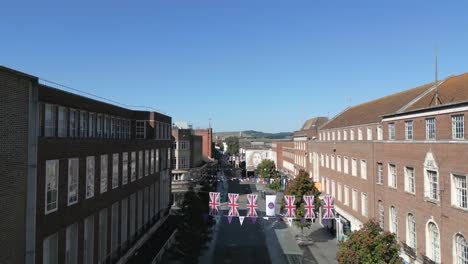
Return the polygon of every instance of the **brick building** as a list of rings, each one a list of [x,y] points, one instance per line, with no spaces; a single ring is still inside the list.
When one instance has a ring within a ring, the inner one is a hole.
[[[172,129],[172,135],[174,139],[172,146],[173,151],[174,155],[171,162],[172,172],[172,180],[179,181],[184,181],[190,179],[190,170],[197,167],[201,166],[204,162],[203,161],[203,137],[201,136],[195,135],[194,130],[190,129],[184,129],[174,126]]]
[[[202,144],[203,159],[207,161],[209,161],[213,159],[213,152],[214,146],[212,134],[212,128],[209,128],[205,129],[196,129],[194,130],[194,134],[202,137]]]
[[[468,108],[468,74],[449,77],[436,83],[431,83],[348,108],[336,116],[320,128],[318,139],[309,141],[309,148],[312,176],[321,181],[322,191],[335,197],[336,211],[339,217],[339,221],[330,221],[329,226],[336,229],[340,240],[346,235],[347,231],[359,229],[362,224],[372,218],[376,218],[384,229],[396,233],[403,250],[402,255],[407,263],[468,263],[468,221],[467,183],[468,167],[468,139],[465,129],[465,118]]]
[[[148,233],[152,232],[165,220],[170,204],[171,117],[156,112],[134,111],[50,87],[36,77],[0,66],[0,156],[3,161],[0,165],[0,173],[2,180],[0,187],[0,201],[3,215],[0,219],[0,245],[1,263],[108,263],[125,260],[145,238]]]

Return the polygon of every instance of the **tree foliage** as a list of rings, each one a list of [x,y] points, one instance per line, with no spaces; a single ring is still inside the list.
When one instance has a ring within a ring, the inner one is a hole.
[[[276,175],[276,167],[274,161],[268,159],[264,159],[260,164],[259,163],[256,169],[256,174],[261,176],[262,178],[273,177]]]
[[[239,153],[239,137],[232,136],[226,138],[225,141],[227,145],[226,155],[238,155]]]
[[[397,242],[395,235],[387,231],[384,233],[378,222],[374,220],[371,220],[365,224],[361,229],[351,233],[348,240],[340,242],[339,251],[337,254],[337,261],[342,264],[349,263],[403,263],[399,256],[400,252],[400,247]]]
[[[305,195],[313,195],[314,199],[315,205],[321,204],[321,201],[319,197],[320,193],[313,182],[308,173],[301,169],[298,174],[294,180],[290,182],[286,190],[285,189],[284,195],[295,195],[296,216],[295,224],[302,229],[305,227],[309,228],[311,224],[311,220],[309,219],[302,221],[296,219],[299,218],[300,219],[305,216],[306,211],[304,207],[305,203],[303,197]],[[284,208],[285,203],[284,199],[282,202],[283,208]],[[318,212],[318,208],[316,208],[316,212]]]

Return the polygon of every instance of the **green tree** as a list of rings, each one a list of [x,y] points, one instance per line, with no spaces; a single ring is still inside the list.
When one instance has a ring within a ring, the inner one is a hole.
[[[227,147],[226,154],[229,155],[238,155],[239,153],[239,138],[234,136],[230,136],[232,137],[227,137],[225,140]]]
[[[217,145],[220,149],[221,152],[224,151],[224,144],[220,143],[221,144],[217,144]]]
[[[320,193],[313,182],[308,173],[301,169],[298,174],[293,181],[290,182],[288,187],[283,194],[288,195],[295,195],[296,214],[296,218],[294,221],[295,225],[301,228],[301,232],[305,228],[303,227],[310,228],[311,223],[311,219],[305,219],[303,222],[299,220],[305,216],[306,211],[304,207],[305,203],[303,197],[305,195],[314,195],[314,203],[316,206],[316,213],[318,210],[317,205],[321,204],[321,201],[319,197]],[[284,209],[285,202],[283,199],[282,204],[282,208]]]
[[[272,177],[276,171],[276,167],[274,161],[268,159],[264,159],[260,164],[259,163],[256,169],[256,174],[261,176],[263,178]]]
[[[390,264],[403,263],[399,256],[400,252],[400,248],[394,234],[387,231],[384,233],[378,222],[374,220],[371,220],[365,224],[361,229],[351,233],[348,240],[340,242],[337,257],[338,262],[342,264],[351,263],[363,263],[367,264],[376,263],[392,263]]]

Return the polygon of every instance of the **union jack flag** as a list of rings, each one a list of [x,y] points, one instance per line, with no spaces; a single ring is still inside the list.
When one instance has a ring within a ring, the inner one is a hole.
[[[209,204],[210,212],[209,214],[213,216],[218,215],[219,211],[220,201],[220,193],[218,192],[210,192],[209,195],[210,199]]]
[[[305,203],[304,207],[306,211],[305,217],[304,218],[308,219],[312,219],[315,218],[315,214],[314,212],[315,208],[314,203],[314,196],[309,196],[305,195],[303,196]]]
[[[286,206],[285,207],[287,211],[286,216],[289,217],[295,217],[295,212],[296,208],[295,201],[295,196],[291,195],[286,195],[285,198],[286,202]]]
[[[238,207],[239,207],[238,200],[239,194],[229,193],[228,192],[229,201],[228,205],[229,207],[229,211],[228,216],[239,216]]]
[[[322,210],[323,208],[323,219],[331,219],[335,217],[334,210],[334,198],[330,195],[325,195],[323,201]]]
[[[248,194],[247,196],[248,202],[247,207],[248,211],[247,213],[247,217],[257,217],[257,215],[256,208],[258,207],[256,203],[257,201],[257,195],[255,194]]]

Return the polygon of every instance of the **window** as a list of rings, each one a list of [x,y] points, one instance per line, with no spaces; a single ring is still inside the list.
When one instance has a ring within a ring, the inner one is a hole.
[[[80,111],[80,137],[82,138],[86,138],[88,134],[87,129],[87,123],[88,123],[86,111]]]
[[[114,139],[115,137],[116,139],[116,121],[114,116],[111,116],[110,119],[110,137]]]
[[[70,116],[69,120],[70,132],[70,137],[77,137],[78,135],[78,130],[77,125],[78,127],[78,121],[77,110],[71,109],[69,111],[69,116]]]
[[[358,140],[363,140],[363,138],[362,129],[360,128],[358,128]]]
[[[126,243],[128,239],[128,227],[127,229],[128,221],[128,200],[129,199],[125,198],[121,201],[121,244],[122,249],[126,249]]]
[[[331,155],[331,169],[334,170],[335,170],[335,156],[333,155]]]
[[[372,140],[372,128],[367,128],[367,140]]]
[[[440,236],[438,228],[434,222],[429,222],[427,228],[427,232],[428,240],[426,244],[427,249],[426,247],[427,257],[428,257],[433,261],[437,263],[440,263]]]
[[[361,212],[363,216],[368,216],[368,207],[367,194],[365,193],[361,193]]]
[[[330,133],[328,130],[327,135],[327,141],[330,141],[331,137],[330,138]]]
[[[405,121],[405,139],[408,140],[412,140],[413,138],[413,121]]]
[[[335,186],[336,188],[335,183],[335,182],[336,181],[332,180],[331,191],[331,195],[334,197],[336,197]]]
[[[367,165],[366,160],[361,160],[361,171],[360,169],[361,174],[361,178],[363,179],[367,179]]]
[[[415,193],[415,183],[414,168],[410,167],[405,167],[405,191],[409,192],[410,193]]]
[[[141,179],[143,176],[143,151],[139,151],[138,154],[138,179]]]
[[[89,113],[89,126],[88,124],[89,132],[89,137],[92,138],[95,136],[95,124],[94,126],[95,118],[95,113]]]
[[[321,166],[324,167],[324,156],[325,155],[321,154]]]
[[[56,107],[53,105],[49,104],[45,104],[45,118],[44,135],[47,137],[55,137],[55,128],[56,128],[55,124],[56,120],[55,120],[56,115],[55,111]]]
[[[138,208],[137,213],[137,226],[138,232],[139,234],[142,230],[143,226],[143,191],[139,189],[137,199]]]
[[[152,149],[151,152],[151,163],[150,161],[151,166],[149,167],[151,167],[150,172],[151,170],[151,174],[154,174],[154,168],[155,156],[154,149]]]
[[[352,176],[357,176],[357,161],[354,157],[352,160]]]
[[[464,139],[464,115],[454,115],[456,116],[452,116],[452,138],[455,139]]]
[[[377,129],[377,140],[383,140],[383,130],[382,126],[378,126]]]
[[[327,153],[325,162],[326,164],[326,168],[329,168],[329,157]]]
[[[119,173],[119,155],[120,154],[117,153],[113,154],[113,158],[112,175],[112,189],[114,189],[118,187],[119,177],[118,179]]]
[[[101,155],[101,159],[100,178],[100,193],[103,193],[107,191],[108,169],[108,156],[106,155]]]
[[[341,132],[339,129],[337,132],[337,140],[340,141],[341,139]]]
[[[121,137],[121,119],[117,118],[115,120],[115,138],[116,138],[120,139]]]
[[[337,171],[341,172],[341,156],[337,156]]]
[[[131,182],[134,182],[136,179],[136,152],[131,152],[131,179],[130,177]]]
[[[347,140],[347,130],[344,130],[343,133],[343,140]]]
[[[156,173],[159,172],[160,168],[159,155],[159,149],[156,149],[156,165],[155,167]]]
[[[345,174],[349,174],[349,166],[348,157],[344,157],[344,164],[343,162],[344,172]]]
[[[83,250],[83,263],[86,264],[92,264],[95,262],[93,261],[94,255],[94,216],[92,215],[86,218],[85,217],[84,225],[84,229]]]
[[[437,200],[439,199],[438,188],[438,173],[435,171],[430,170],[426,170],[426,178],[427,176],[426,185],[426,197],[433,200]]]
[[[109,117],[110,116],[106,115],[104,117],[104,126],[103,124],[104,130],[104,138],[109,138],[110,134],[109,133]]]
[[[97,117],[96,128],[97,126],[97,136],[98,138],[102,138],[103,136],[103,126],[102,122],[103,122],[102,114],[98,114]]]
[[[144,176],[148,176],[149,174],[149,152],[147,149],[145,152],[145,157],[144,172]]]
[[[337,194],[338,192],[337,196],[339,202],[340,201],[341,203],[342,199],[342,185],[339,183],[338,182],[337,189]]]
[[[380,200],[378,201],[379,215],[379,223],[381,228],[384,229],[385,219],[385,210],[383,204],[384,203]]]
[[[322,140],[322,133],[319,133],[319,140]]]
[[[460,264],[464,264],[468,263],[468,244],[465,238],[461,234],[457,234],[455,237],[455,250],[454,263]]]
[[[346,186],[344,188],[344,203],[345,205],[349,205],[349,188],[350,187]]]
[[[143,225],[147,225],[149,221],[149,187],[146,187],[144,190],[144,203],[143,201],[144,207],[143,206],[144,213],[144,220]]]
[[[146,136],[145,130],[146,126],[145,128],[146,122],[144,121],[136,121],[136,138],[139,139],[145,139],[145,134]]]
[[[117,255],[117,253],[119,245],[119,217],[120,219],[119,210],[119,202],[114,202],[116,203],[112,204],[111,211],[111,245],[110,243],[111,258],[114,259]]]
[[[383,184],[384,179],[383,172],[383,164],[381,163],[377,163],[377,173],[378,171],[377,178],[377,183],[379,184]]]
[[[78,158],[71,158],[73,159],[68,159],[68,204],[69,206],[77,203],[78,201],[78,188],[79,166],[79,162]]]
[[[93,197],[94,195],[95,175],[95,158],[94,156],[90,156],[86,158],[86,197],[87,199]]]
[[[103,208],[99,213],[99,263],[107,263],[108,256],[107,255],[107,208]]]
[[[130,240],[133,240],[136,232],[136,220],[135,222],[136,216],[136,193],[133,193],[130,197],[130,202],[129,221],[129,232]]]
[[[356,211],[358,210],[358,194],[357,190],[353,189],[352,192],[352,209]]]
[[[395,234],[398,239],[398,224],[397,211],[395,207],[393,206],[391,206],[390,209],[390,232],[395,233]]]
[[[58,196],[59,164],[59,160],[47,160],[46,163],[46,174],[45,185],[46,189],[45,192],[46,193],[45,200],[45,214],[47,214],[56,211],[58,208]]]
[[[395,140],[395,125],[394,123],[390,123],[388,124],[389,136],[389,140]]]
[[[335,131],[333,131],[332,134],[332,140],[335,141]]]
[[[435,140],[436,138],[436,119],[434,118],[430,118],[426,119],[426,139],[429,140]]]
[[[58,234],[54,233],[43,240],[43,263],[54,264],[58,264]]]
[[[156,121],[155,124],[156,122],[155,127],[155,139],[160,139],[160,133],[159,129],[160,125],[160,122]]]
[[[350,140],[354,140],[354,129],[350,129]]]
[[[328,177],[325,179],[326,191],[327,192],[325,193],[330,194],[330,181]]]
[[[78,255],[78,227],[76,223],[71,225],[66,229],[66,242],[65,259],[65,263],[70,264],[74,264],[78,263],[77,259]]]
[[[397,188],[397,177],[396,166],[393,164],[389,164],[388,167],[388,182],[389,186],[393,188]]]
[[[467,181],[466,176],[458,175],[452,175],[452,204],[457,207],[466,209],[468,208],[467,203]]]
[[[125,151],[122,155],[122,185],[126,185],[128,182],[128,153],[126,152]]]
[[[413,214],[409,213],[407,216],[407,230],[406,234],[407,234],[406,240],[406,244],[410,247],[415,250],[416,248],[416,223],[415,218]]]
[[[67,137],[67,125],[68,127],[67,121],[66,108],[61,106],[58,109],[58,137]]]

